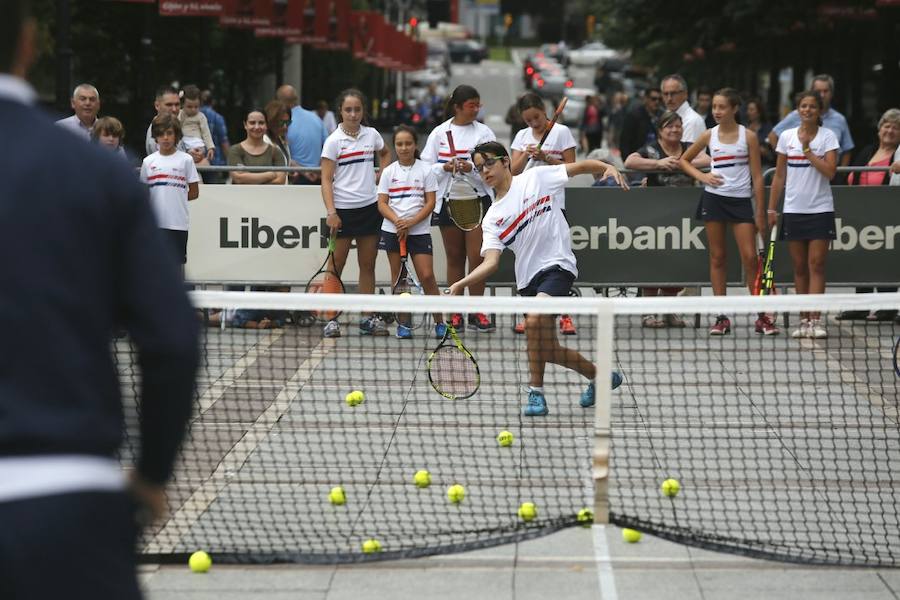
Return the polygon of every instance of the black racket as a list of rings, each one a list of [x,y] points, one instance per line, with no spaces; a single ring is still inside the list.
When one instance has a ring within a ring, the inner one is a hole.
[[[322,265],[310,279],[305,288],[305,293],[328,293],[343,294],[345,290],[339,275],[336,272],[334,268],[334,254],[336,238],[333,234],[329,239],[328,246],[328,253]],[[336,319],[341,314],[340,311],[332,310],[315,310],[309,312],[316,320],[324,323]]]
[[[480,373],[478,365],[472,354],[465,348],[453,327],[447,324],[445,335],[437,347],[428,357],[426,367],[429,380],[434,390],[444,397],[452,400],[470,398],[477,392],[480,386]]]
[[[771,295],[775,294],[774,277],[774,259],[775,245],[777,237],[777,224],[772,229],[766,253],[765,261],[763,267],[762,274],[759,286],[758,295]]]
[[[447,206],[448,214],[452,222],[460,229],[464,231],[471,231],[480,226],[483,217],[481,200],[478,192],[460,171],[454,169],[452,173],[452,180],[447,189],[444,200]],[[456,159],[456,150],[453,138],[452,132],[447,130],[447,139],[452,161]],[[451,192],[455,198],[450,199]]]

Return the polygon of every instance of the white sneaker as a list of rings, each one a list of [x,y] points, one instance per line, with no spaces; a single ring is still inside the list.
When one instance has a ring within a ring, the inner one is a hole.
[[[324,327],[323,332],[323,336],[327,338],[332,338],[341,337],[341,329],[339,323],[335,320],[330,320]]]
[[[811,337],[810,323],[808,319],[801,319],[800,326],[791,333],[791,338],[806,338]]]
[[[809,327],[809,337],[817,339],[823,339],[828,337],[827,331],[824,326],[819,319],[815,319],[810,322]]]

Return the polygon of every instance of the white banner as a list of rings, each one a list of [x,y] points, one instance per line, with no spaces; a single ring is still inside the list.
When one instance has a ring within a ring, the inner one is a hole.
[[[303,286],[320,267],[327,253],[327,228],[325,224],[325,212],[319,186],[202,185],[199,199],[189,202],[190,216],[186,276],[189,281],[211,283],[291,283]],[[432,230],[435,274],[438,281],[446,280],[446,259],[439,230],[435,226]],[[384,252],[379,252],[376,268],[376,279],[381,284],[390,284],[390,269]],[[347,285],[359,280],[355,251],[351,251],[342,278]]]

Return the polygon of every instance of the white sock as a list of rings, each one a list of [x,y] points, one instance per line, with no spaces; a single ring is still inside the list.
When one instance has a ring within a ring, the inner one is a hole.
[[[529,386],[529,391],[534,391],[543,394],[543,387],[541,386]]]

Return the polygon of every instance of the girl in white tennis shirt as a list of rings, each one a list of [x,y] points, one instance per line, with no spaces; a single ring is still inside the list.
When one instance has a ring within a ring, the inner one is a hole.
[[[836,239],[834,207],[830,181],[836,173],[839,144],[833,132],[821,126],[821,117],[824,107],[820,94],[814,91],[806,91],[797,96],[797,111],[802,123],[798,127],[784,131],[779,137],[776,149],[777,157],[776,172],[771,185],[768,212],[768,224],[774,227],[777,222],[777,209],[783,190],[785,194],[784,206],[779,238],[787,241],[793,265],[795,290],[799,294],[822,294],[825,289],[825,264],[830,241]],[[817,312],[803,312],[800,327],[792,332],[792,337],[826,338],[827,332]]]
[[[470,156],[471,149],[483,142],[495,140],[495,135],[491,129],[476,120],[481,107],[480,96],[474,86],[460,85],[454,89],[447,103],[447,110],[453,117],[434,128],[428,138],[421,154],[421,160],[429,165],[436,177],[439,187],[436,199],[437,216],[432,223],[440,226],[446,254],[448,283],[456,282],[465,275],[467,260],[470,273],[481,263],[482,228],[478,227],[471,231],[463,231],[454,225],[444,204],[444,197],[449,193],[449,200],[464,197],[472,192],[466,190],[454,191],[451,186],[454,171],[460,172],[482,199],[483,212],[490,207],[489,191],[472,167]],[[496,329],[484,313],[469,313],[468,327],[482,333]],[[461,331],[464,324],[462,314],[453,314],[450,319],[451,326]],[[484,283],[476,283],[469,291],[470,295],[477,296],[484,295]],[[447,138],[447,131],[452,131],[456,155],[452,157]]]
[[[393,140],[398,160],[383,170],[378,187],[378,208],[384,218],[381,228],[379,248],[387,252],[391,270],[391,282],[396,281],[400,268],[400,238],[406,238],[407,249],[421,284],[426,294],[435,295],[439,293],[433,270],[432,249],[432,240],[430,232],[431,217],[435,206],[435,194],[438,187],[436,179],[428,166],[417,158],[417,135],[414,129],[403,124],[395,128]],[[446,330],[441,313],[434,313],[436,337],[443,338]],[[396,337],[402,339],[412,338],[411,328],[398,323]]]
[[[748,289],[752,294],[757,267],[756,234],[766,230],[764,207],[765,200],[758,138],[754,132],[737,123],[736,119],[741,103],[740,95],[730,87],[716,91],[712,100],[712,113],[718,125],[706,131],[682,154],[679,163],[681,169],[705,185],[697,210],[696,218],[704,221],[708,240],[710,277],[714,295],[726,295],[727,276],[726,230],[730,224],[740,255]],[[774,335],[780,333],[766,313],[760,313],[755,324],[755,332],[765,335]],[[703,174],[690,162],[708,146],[711,153],[711,170]],[[710,335],[725,335],[731,333],[731,322],[727,315],[719,314],[710,331]]]
[[[352,241],[356,239],[359,270],[359,293],[375,293],[375,265],[383,218],[378,209],[376,193],[375,154],[382,169],[391,163],[391,154],[377,130],[364,125],[366,100],[361,91],[349,89],[340,93],[336,102],[340,119],[338,128],[325,140],[321,156],[321,191],[327,214],[326,222],[332,235],[337,235],[333,269],[340,275],[346,263]],[[359,322],[360,333],[364,335],[386,335],[387,331],[383,321],[375,315],[368,315]],[[340,337],[341,331],[338,322],[332,319],[324,328],[324,337]]]
[[[533,92],[527,92],[518,99],[516,106],[523,120],[529,126],[517,133],[511,144],[511,171],[513,175],[521,174],[529,163],[532,166],[555,165],[576,162],[576,142],[567,126],[557,123],[550,128],[551,121],[547,117],[544,101],[539,95]],[[561,315],[559,322],[560,332],[565,335],[576,335],[576,329],[570,315]],[[565,195],[562,191],[554,199],[565,215]],[[518,334],[524,333],[525,322],[521,321],[515,324],[514,332]],[[547,138],[539,151],[537,147],[546,132]]]
[[[485,183],[495,189],[496,199],[483,219],[484,239],[482,248],[483,262],[466,277],[450,286],[449,293],[461,295],[467,286],[484,281],[498,269],[501,252],[508,247],[515,253],[515,269],[518,291],[521,296],[568,296],[577,273],[575,256],[572,251],[569,226],[554,198],[561,193],[569,178],[581,174],[603,173],[603,177],[613,177],[621,187],[628,189],[624,177],[613,167],[603,162],[591,160],[560,165],[536,167],[516,177],[511,176],[509,155],[503,145],[497,142],[489,142],[473,148],[472,157],[475,168],[481,173]],[[594,405],[596,366],[576,351],[562,346],[558,340],[553,316],[545,314],[528,314],[526,318],[526,333],[530,383],[527,403],[523,411],[524,416],[543,416],[549,413],[543,389],[544,372],[547,363],[554,363],[576,371],[591,381],[579,400],[582,407]],[[620,386],[621,375],[612,373],[612,388]]]

